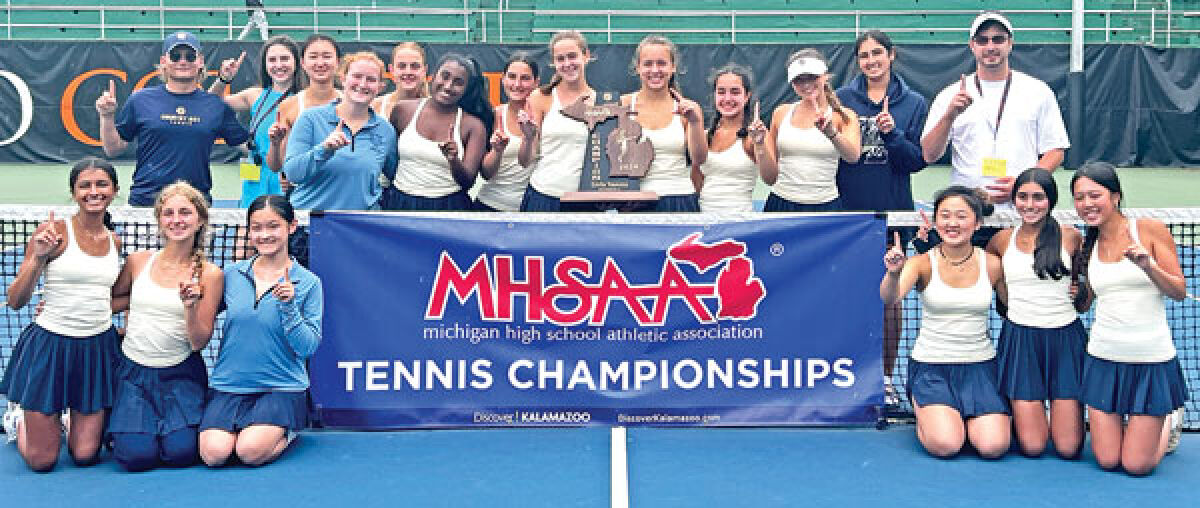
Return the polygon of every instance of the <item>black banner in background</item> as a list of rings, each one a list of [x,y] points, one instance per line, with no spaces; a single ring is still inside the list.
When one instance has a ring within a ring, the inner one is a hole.
[[[120,101],[137,88],[159,84],[154,69],[162,46],[157,42],[87,42],[7,41],[0,49],[0,162],[66,162],[90,155],[102,155],[94,102],[112,79],[116,81]],[[1163,49],[1131,45],[1087,46],[1083,133],[1075,132],[1074,160],[1103,160],[1124,166],[1200,166],[1200,111],[1200,48]],[[800,46],[790,45],[681,45],[679,84],[684,94],[702,104],[711,118],[710,72],[730,61],[753,68],[764,115],[778,105],[796,98],[786,83],[785,58]],[[973,69],[973,59],[965,45],[913,45],[900,47],[895,68],[915,90],[932,100],[939,90]],[[1013,67],[1047,82],[1056,92],[1065,120],[1067,104],[1068,45],[1017,45],[1012,56]],[[523,49],[548,66],[549,58],[546,46],[431,44],[426,46],[431,65],[447,52],[461,52],[474,57],[489,76],[493,100],[499,100],[499,74],[510,53]],[[632,45],[597,45],[592,47],[594,62],[587,69],[589,82],[599,90],[633,91],[638,85],[631,66]],[[210,43],[204,48],[209,69],[217,68],[220,61],[247,51],[246,63],[233,84],[235,91],[254,84],[257,79],[259,43]],[[836,86],[858,74],[851,44],[815,46],[828,57]],[[392,46],[383,44],[345,43],[342,51],[374,50],[388,61]],[[233,150],[220,145],[214,152],[214,160],[231,161],[237,157]],[[542,81],[548,80],[553,71],[542,68]],[[122,158],[133,157],[132,146]]]

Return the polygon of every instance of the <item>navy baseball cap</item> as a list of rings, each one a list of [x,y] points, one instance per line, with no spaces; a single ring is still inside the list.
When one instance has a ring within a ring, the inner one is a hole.
[[[163,40],[163,54],[169,53],[174,47],[181,45],[187,45],[194,49],[197,53],[201,52],[197,38],[191,32],[185,31],[179,31],[170,34]]]

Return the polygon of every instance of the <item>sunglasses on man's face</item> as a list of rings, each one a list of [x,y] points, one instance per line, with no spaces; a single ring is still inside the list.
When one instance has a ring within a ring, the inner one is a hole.
[[[188,62],[195,62],[197,59],[197,54],[195,51],[188,49],[177,48],[171,50],[168,55],[171,62],[177,62],[182,59]]]
[[[972,38],[976,44],[980,46],[986,46],[990,42],[994,45],[1002,45],[1008,41],[1008,35],[994,35],[990,36],[984,35],[977,35]]]

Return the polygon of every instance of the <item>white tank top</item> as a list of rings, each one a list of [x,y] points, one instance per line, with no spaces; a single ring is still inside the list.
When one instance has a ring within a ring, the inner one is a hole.
[[[518,163],[518,154],[524,138],[513,135],[507,127],[506,119],[507,107],[503,107],[501,114],[497,116],[498,127],[509,137],[509,142],[501,156],[500,165],[495,176],[482,185],[477,196],[480,202],[498,210],[514,212],[519,210],[533,167],[525,168]]]
[[[177,287],[164,287],[154,282],[150,274],[153,265],[161,251],[156,251],[133,281],[130,296],[126,336],[122,343],[122,351],[129,359],[143,366],[159,368],[177,365],[188,357],[192,351],[186,330],[185,309]]]
[[[1091,328],[1087,351],[1094,357],[1117,362],[1134,363],[1155,363],[1167,361],[1175,357],[1176,353],[1166,315],[1163,294],[1144,271],[1125,257],[1114,263],[1101,263],[1095,247],[1088,266],[1088,280],[1096,296],[1095,319]],[[1129,219],[1129,228],[1135,242],[1139,241],[1135,219]]]
[[[950,287],[942,281],[938,269],[938,249],[930,249],[931,277],[925,289],[919,293],[922,310],[919,334],[911,354],[912,358],[925,363],[971,363],[989,360],[995,356],[995,350],[988,334],[988,319],[993,292],[987,270],[986,255],[980,248],[974,248],[973,254],[979,267],[979,275],[975,284],[966,288]]]
[[[565,117],[561,112],[562,106],[557,96],[557,91],[552,91],[552,104],[542,121],[540,140],[540,155],[535,168],[530,177],[531,186],[540,193],[560,199],[564,193],[579,190],[582,168],[589,132],[586,123]]]
[[[803,129],[792,126],[792,119],[796,106],[793,102],[785,117],[781,122],[777,139],[779,174],[776,182],[772,188],[772,192],[789,201],[801,204],[819,204],[831,202],[839,196],[836,184],[836,177],[840,155],[833,143],[816,126]]]
[[[422,112],[429,99],[422,99],[407,126],[397,138],[398,160],[394,183],[396,189],[410,195],[431,198],[439,198],[455,193],[461,189],[451,172],[448,161],[439,147],[439,143],[426,139],[417,132],[417,123]],[[457,147],[460,158],[465,155],[461,140],[460,126],[462,115],[462,109],[458,108],[453,129],[453,140]]]
[[[109,232],[109,249],[104,256],[92,256],[85,253],[79,248],[73,230],[73,218],[67,218],[64,222],[66,226],[66,246],[62,254],[45,266],[41,313],[34,319],[38,325],[51,332],[72,338],[87,338],[103,332],[112,327],[111,292],[120,270],[120,262],[115,241]]]
[[[710,150],[706,162],[700,167],[705,177],[699,198],[702,212],[753,212],[752,194],[758,178],[758,168],[746,153],[742,140],[738,138],[730,147],[723,151],[718,152]]]
[[[1033,254],[1020,251],[1016,244],[1017,231],[1015,228],[1010,236],[1010,241],[1001,260],[1008,292],[1008,319],[1019,325],[1040,328],[1059,328],[1074,322],[1078,317],[1070,298],[1069,290],[1071,281],[1069,276],[1064,276],[1057,281],[1052,278],[1039,279],[1033,268],[1034,258]],[[1065,249],[1060,249],[1061,258],[1068,271],[1072,265],[1070,257]]]
[[[643,137],[651,141],[654,152],[654,157],[646,174],[641,180],[640,190],[656,192],[660,196],[696,194],[690,174],[690,169],[686,159],[686,133],[679,115],[672,114],[669,122],[664,128],[652,129],[642,126]],[[632,110],[636,111],[638,94],[634,92],[630,105]]]

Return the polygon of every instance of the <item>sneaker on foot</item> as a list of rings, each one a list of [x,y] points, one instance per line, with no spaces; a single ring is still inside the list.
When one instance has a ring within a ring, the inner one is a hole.
[[[1169,426],[1169,431],[1168,442],[1166,452],[1168,454],[1173,453],[1179,446],[1183,424],[1184,416],[1184,407],[1180,407],[1168,415],[1167,422]]]
[[[890,380],[885,378],[884,387],[884,401],[886,406],[900,406],[900,398],[897,390]]]
[[[12,442],[17,439],[18,427],[23,418],[23,412],[18,404],[9,401],[5,412],[2,419],[3,428],[6,435],[6,442]]]

